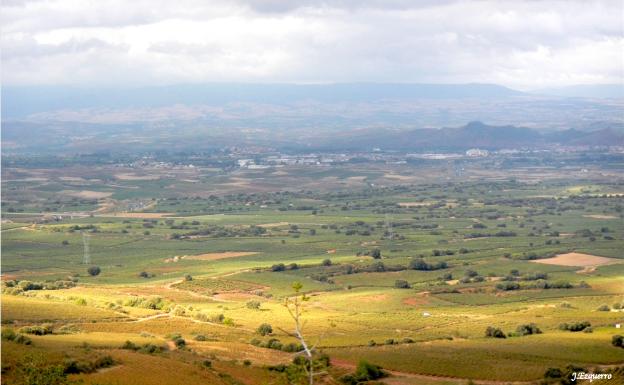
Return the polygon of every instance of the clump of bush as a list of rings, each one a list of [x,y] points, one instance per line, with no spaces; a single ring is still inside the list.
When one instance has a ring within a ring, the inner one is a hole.
[[[504,332],[499,328],[489,326],[486,328],[485,335],[486,337],[497,338],[506,338],[506,336]]]
[[[263,342],[260,340],[255,338],[250,341],[251,345],[264,348],[279,350],[286,352],[299,352],[303,350],[303,346],[300,344],[290,342],[292,343],[283,344],[279,339],[275,338],[271,338],[265,342]]]
[[[24,292],[34,290],[57,290],[75,287],[76,283],[71,280],[60,280],[44,282],[35,282],[27,280],[8,280],[3,283],[2,293],[12,295],[18,295]]]
[[[612,338],[612,345],[616,347],[619,347],[624,348],[624,337],[620,335],[614,335]]]
[[[373,381],[387,376],[387,373],[379,366],[368,362],[362,359],[358,364],[356,369],[354,373],[343,376],[340,379],[341,382],[347,385],[356,385],[368,381]]]
[[[395,288],[404,289],[408,289],[411,287],[409,283],[405,280],[396,280],[394,286]]]
[[[576,373],[582,372],[586,372],[586,369],[572,365],[568,365],[564,370],[557,368],[548,368],[544,375],[544,380],[542,383],[545,385],[551,385],[576,384]]]
[[[611,310],[609,306],[605,304],[597,308],[598,311],[609,311]]]
[[[448,264],[443,261],[433,264],[428,263],[423,260],[425,259],[419,258],[414,258],[409,262],[408,267],[409,269],[413,270],[426,271],[430,271],[435,270],[444,269],[448,268]]]
[[[504,291],[517,290],[521,289],[520,288],[520,284],[516,282],[512,282],[506,281],[505,282],[501,282],[496,285],[496,289]]]
[[[531,324],[525,324],[519,325],[516,329],[515,333],[512,335],[517,336],[523,336],[537,334],[541,334],[542,332],[540,328],[534,323],[529,323]]]
[[[122,346],[121,348],[124,349],[128,350],[137,351],[141,353],[149,354],[153,354],[162,352],[162,347],[149,343],[147,343],[141,346],[139,346],[130,341],[126,341]]]
[[[149,309],[156,310],[166,310],[172,305],[167,301],[163,300],[163,298],[158,296],[151,296],[146,298],[144,297],[131,297],[124,302],[124,306],[136,307]]]
[[[90,266],[87,270],[88,274],[91,276],[96,276],[100,274],[101,272],[101,268],[98,266]]]
[[[274,331],[273,330],[271,325],[267,323],[263,323],[257,328],[256,332],[262,336],[265,336],[270,334]]]
[[[559,329],[561,330],[565,330],[575,332],[582,331],[586,329],[591,327],[591,323],[587,321],[581,321],[583,322],[569,323],[563,323],[559,325]]]
[[[569,282],[565,281],[550,282],[540,279],[533,283],[520,285],[520,283],[513,281],[504,281],[497,284],[496,287],[499,290],[507,291],[511,290],[530,289],[570,289],[575,286]],[[581,283],[578,287],[584,287]]]
[[[260,309],[261,304],[259,301],[255,300],[251,300],[246,303],[246,307],[249,309],[257,310]]]
[[[106,355],[98,358],[93,362],[85,361],[80,361],[73,359],[66,359],[64,363],[64,373],[69,374],[92,373],[99,369],[104,368],[110,367],[116,364],[116,362],[110,355]]]
[[[28,337],[23,335],[23,334],[16,333],[13,329],[7,328],[2,330],[1,334],[1,338],[4,340],[26,345],[30,345],[32,344],[32,340]]]
[[[325,371],[331,365],[330,360],[328,355],[324,354],[315,354],[315,355],[311,363],[305,356],[296,356],[290,365],[280,364],[268,367],[267,370],[285,373],[289,384],[295,384],[308,383],[308,371],[311,365],[314,369],[315,373],[320,373]]]
[[[43,335],[52,334],[53,330],[52,329],[52,325],[50,324],[45,324],[41,325],[38,325],[26,326],[19,329],[19,333],[38,335]]]

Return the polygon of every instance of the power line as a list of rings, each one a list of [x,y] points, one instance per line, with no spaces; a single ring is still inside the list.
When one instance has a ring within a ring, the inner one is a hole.
[[[81,230],[82,235],[84,250],[83,260],[83,264],[90,264],[91,262],[90,253],[89,240],[89,236],[86,232],[82,231]]]

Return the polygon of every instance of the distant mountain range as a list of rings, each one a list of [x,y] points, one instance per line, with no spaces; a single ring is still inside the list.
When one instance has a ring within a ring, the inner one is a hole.
[[[4,119],[20,119],[32,114],[60,110],[73,110],[93,108],[104,109],[138,108],[171,106],[176,104],[193,105],[219,105],[237,103],[289,104],[306,101],[324,103],[349,102],[353,103],[386,100],[445,99],[479,98],[483,99],[504,98],[523,95],[523,93],[502,86],[490,84],[405,84],[383,83],[348,83],[303,85],[293,84],[253,84],[231,83],[211,83],[213,84],[160,86],[120,89],[107,88],[47,87],[2,87],[2,110]]]
[[[598,85],[578,85],[563,87],[546,88],[533,91],[531,92],[535,94],[563,97],[592,98],[624,98],[624,84],[600,84]]]
[[[479,122],[471,122],[464,126],[459,127],[436,129],[421,129],[405,131],[380,131],[350,132],[332,139],[321,145],[324,149],[345,149],[354,150],[377,147],[386,150],[409,151],[436,150],[465,150],[471,148],[479,148],[491,150],[519,148],[535,148],[550,147],[554,145],[571,146],[612,146],[617,145],[624,146],[624,131],[610,128],[601,129],[588,132],[571,129],[543,134],[533,129],[513,126],[492,126]]]

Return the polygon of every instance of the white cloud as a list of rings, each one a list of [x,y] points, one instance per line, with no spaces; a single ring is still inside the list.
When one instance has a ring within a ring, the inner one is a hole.
[[[231,2],[226,0],[210,2],[195,0],[166,1],[162,0],[107,1],[52,0],[22,1],[3,1],[1,17],[2,79],[4,84],[130,85],[217,81],[264,82],[337,82],[360,81],[425,82],[491,82],[523,89],[557,85],[624,82],[624,36],[620,1],[388,1],[290,1],[264,0]]]

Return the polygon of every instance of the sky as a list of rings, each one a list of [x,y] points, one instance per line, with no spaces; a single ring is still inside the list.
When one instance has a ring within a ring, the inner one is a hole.
[[[110,86],[114,87],[216,82],[295,83],[362,82],[458,83],[495,83],[522,90],[581,84],[624,83],[624,1],[590,1],[512,0],[470,1],[347,0],[337,1],[294,0],[287,1],[267,0],[98,0],[2,0],[0,17],[0,44],[2,59],[2,85],[30,85]]]

